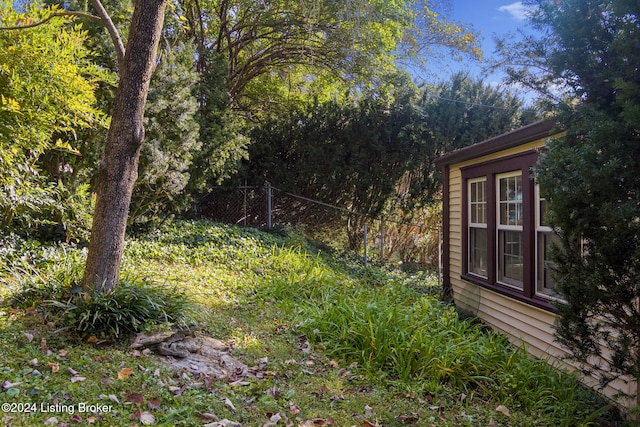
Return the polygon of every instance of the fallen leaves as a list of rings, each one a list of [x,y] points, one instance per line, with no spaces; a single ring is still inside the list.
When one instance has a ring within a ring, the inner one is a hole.
[[[44,421],[44,425],[53,425],[57,426],[59,423],[59,421],[57,417],[51,417]]]
[[[417,424],[420,419],[419,415],[416,413],[412,413],[408,415],[400,415],[396,417],[396,419],[404,424]]]
[[[71,379],[71,383],[81,382],[86,380],[86,377],[81,376],[81,373],[70,367],[67,367],[68,372],[72,375]],[[51,369],[51,373],[54,374],[58,373],[60,370],[60,364],[56,362],[47,361],[46,364]],[[36,358],[31,361],[31,366],[38,366],[38,362]],[[66,352],[62,353],[66,356]]]
[[[364,409],[365,417],[370,418],[374,416],[375,414],[375,413],[372,408],[368,405],[365,405]]]
[[[279,413],[275,413],[270,416],[269,419],[262,427],[273,427],[277,425],[279,421],[283,420],[283,416]]]
[[[144,403],[144,397],[142,394],[133,392],[127,392],[124,397],[126,401],[133,403]]]
[[[332,426],[336,424],[332,418],[312,418],[314,419],[307,420],[299,424],[298,427],[304,427],[325,426]]]
[[[293,402],[289,402],[289,411],[291,415],[298,415],[301,411],[299,407],[295,404]]]
[[[151,399],[147,402],[147,406],[151,409],[159,409],[160,407],[160,399],[156,397]]]
[[[178,386],[174,386],[172,385],[168,387],[169,391],[170,391],[175,395],[173,396],[178,397],[182,395],[183,391],[187,389],[188,388],[186,385]]]
[[[274,385],[274,386],[269,388],[266,392],[267,396],[268,396],[274,399],[274,400],[278,400],[281,396],[282,395],[282,391],[280,390]]]
[[[140,415],[139,419],[142,424],[145,425],[149,425],[155,423],[155,417],[151,413],[147,411],[143,411]]]
[[[241,427],[241,424],[237,422],[231,421],[227,419],[222,420],[211,423],[205,424],[201,427]]]
[[[124,380],[128,378],[133,374],[133,370],[130,368],[125,368],[127,367],[123,368],[118,372],[117,376],[119,380]]]
[[[231,411],[231,412],[235,414],[237,411],[236,407],[234,405],[229,398],[224,398],[224,403]]]
[[[42,338],[40,343],[40,347],[42,352],[47,355],[49,355],[52,353],[51,350],[50,351],[48,347],[47,340],[44,338]]]
[[[3,390],[6,391],[12,388],[14,388],[22,384],[22,382],[16,382],[4,381],[2,385]]]
[[[132,413],[129,418],[131,420],[136,420],[140,421],[141,424],[146,425],[150,425],[155,423],[155,418],[153,414],[148,411],[142,411],[138,409]]]
[[[510,416],[510,412],[508,408],[507,407],[503,405],[499,405],[495,410],[497,412],[499,412],[503,414],[508,417]]]
[[[148,400],[147,401],[142,393],[129,391],[129,392],[124,393],[123,398],[125,402],[125,405],[135,405],[135,410],[129,415],[129,419],[133,421],[135,420],[139,421],[141,425],[150,425],[156,422],[155,417],[151,411],[159,410],[161,407],[161,403],[159,397],[154,397]],[[108,398],[113,401],[120,403],[115,395],[109,395]],[[144,410],[145,403],[148,410]]]

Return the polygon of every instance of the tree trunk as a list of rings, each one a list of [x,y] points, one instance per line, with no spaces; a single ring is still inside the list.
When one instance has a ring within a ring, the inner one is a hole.
[[[135,5],[125,52],[120,71],[120,80],[104,154],[100,163],[96,203],[86,265],[83,280],[83,290],[88,291],[108,291],[117,285],[123,254],[127,218],[133,188],[136,181],[140,148],[144,138],[143,119],[151,75],[155,67],[157,50],[163,24],[165,8],[168,0],[138,0]]]

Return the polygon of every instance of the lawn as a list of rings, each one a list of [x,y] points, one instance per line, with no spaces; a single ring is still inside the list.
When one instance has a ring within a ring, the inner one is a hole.
[[[402,272],[374,266],[364,269],[355,258],[310,244],[302,235],[285,229],[270,233],[203,222],[169,222],[159,230],[128,237],[119,296],[109,296],[102,305],[79,304],[76,293],[86,251],[81,245],[45,244],[10,236],[0,239],[0,296],[4,301],[0,311],[0,402],[5,426],[55,425],[282,426],[547,426],[623,425],[614,411],[594,393],[582,387],[572,374],[551,368],[544,360],[537,360],[472,319],[462,320],[453,308],[439,302],[437,280],[431,272]],[[222,381],[182,371],[172,371],[153,353],[130,349],[133,330],[150,330],[155,325],[133,317],[124,307],[136,296],[154,306],[155,297],[168,304],[161,313],[171,322],[195,325],[203,333],[226,342],[235,358],[252,368],[250,376]]]

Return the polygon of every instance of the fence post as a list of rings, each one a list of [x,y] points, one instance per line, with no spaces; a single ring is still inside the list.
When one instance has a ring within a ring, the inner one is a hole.
[[[247,187],[246,182],[245,180],[245,185],[243,188],[243,225],[247,227],[247,191],[248,185]]]
[[[442,248],[441,237],[442,239],[440,226],[438,225],[437,239],[438,251],[438,285],[442,288],[443,281],[442,274],[442,267],[443,269],[442,260]]]
[[[363,237],[364,243],[364,253],[363,251],[364,266],[366,269],[367,265],[367,243],[368,245],[367,236],[367,224],[365,220],[364,225],[364,239]]]
[[[384,262],[385,260],[385,224],[384,217],[381,218],[380,229],[380,256],[382,261]]]
[[[272,228],[272,188],[271,184],[267,181],[267,226],[269,229]]]

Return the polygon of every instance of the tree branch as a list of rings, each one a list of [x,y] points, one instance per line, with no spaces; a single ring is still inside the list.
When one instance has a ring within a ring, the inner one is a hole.
[[[122,40],[119,33],[118,29],[116,27],[100,1],[101,0],[90,0],[92,5],[96,10],[101,19],[101,21],[105,26],[111,37],[115,49],[119,67],[122,69],[123,62],[125,54],[125,48]]]
[[[64,17],[68,16],[85,18],[98,22],[102,23],[103,22],[101,18],[97,16],[88,13],[76,11],[66,11],[64,12],[57,12],[53,13],[47,17],[40,21],[34,22],[29,24],[13,26],[5,27],[7,26],[0,26],[0,30],[20,30],[32,28],[40,26],[45,24],[55,17]]]
[[[89,13],[77,11],[72,11],[56,12],[39,21],[23,25],[4,27],[0,26],[0,30],[22,30],[37,27],[45,24],[55,17],[78,17],[87,19],[101,23],[105,26],[111,37],[113,42],[117,57],[119,66],[121,67],[125,52],[124,45],[117,29],[113,23],[110,17],[99,0],[91,0],[91,4],[97,11],[99,16],[96,16]]]

